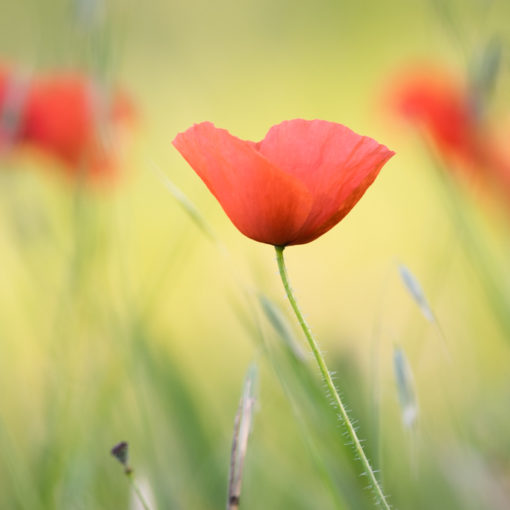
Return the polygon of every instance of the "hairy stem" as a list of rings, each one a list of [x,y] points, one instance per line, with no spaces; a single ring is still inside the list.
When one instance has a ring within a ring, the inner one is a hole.
[[[387,510],[391,508],[383,492],[380,484],[359,440],[354,426],[348,415],[346,408],[342,400],[334,383],[318,344],[304,318],[298,305],[290,285],[288,277],[283,252],[285,247],[279,246],[275,246],[278,268],[287,297],[303,331],[308,342],[328,390],[339,411],[341,419],[346,428],[348,435],[363,466],[364,472],[369,480],[377,501],[380,506]]]

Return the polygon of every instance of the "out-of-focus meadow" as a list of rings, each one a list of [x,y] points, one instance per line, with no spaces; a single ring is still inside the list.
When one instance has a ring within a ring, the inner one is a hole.
[[[244,139],[261,140],[271,125],[290,118],[324,119],[342,123],[383,143],[396,152],[362,200],[338,226],[314,242],[285,250],[293,287],[359,426],[359,433],[393,507],[403,509],[504,509],[510,507],[510,221],[504,201],[469,185],[448,171],[448,163],[389,107],[393,76],[409,63],[431,62],[463,77],[490,60],[487,48],[497,40],[499,67],[486,109],[510,134],[509,53],[510,5],[504,1],[290,1],[286,0],[206,1],[6,0],[0,21],[0,62],[29,76],[74,70],[113,84],[130,99],[130,118],[122,130],[115,178],[87,181],[41,151],[25,147],[2,152],[0,174],[0,509],[141,509],[132,488],[108,451],[121,440],[128,441],[134,477],[153,509],[209,509],[225,507],[232,430],[245,375],[252,361],[258,366],[256,410],[245,462],[241,503],[243,509],[373,508],[370,491],[324,393],[279,281],[272,247],[248,240],[235,229],[208,190],[171,145],[175,134],[206,119]],[[305,362],[287,347],[296,341],[305,354]],[[418,297],[418,280],[428,305]]]

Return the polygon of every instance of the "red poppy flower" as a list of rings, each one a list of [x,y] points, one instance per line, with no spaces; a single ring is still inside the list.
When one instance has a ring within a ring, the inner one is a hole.
[[[475,168],[485,164],[486,156],[480,123],[473,101],[466,84],[449,73],[434,66],[424,65],[420,70],[413,69],[405,70],[392,86],[392,105],[397,113],[422,130],[446,161],[464,168]]]
[[[419,71],[415,68],[404,70],[393,83],[391,90],[391,107],[402,117],[423,131],[449,168],[460,172],[463,177],[476,184],[479,190],[489,191],[494,196],[501,196],[507,204],[510,193],[510,154],[507,149],[508,125],[503,130],[490,119],[481,116],[468,83],[435,65],[425,64]],[[499,137],[502,131],[505,137]]]
[[[24,141],[58,160],[72,173],[79,173],[99,175],[110,175],[115,166],[113,147],[115,140],[115,130],[118,123],[131,116],[132,111],[128,102],[124,97],[114,96],[110,99],[88,79],[79,75],[56,76],[34,80],[27,100],[24,129],[22,136]]]
[[[343,125],[319,120],[308,121],[295,119],[273,126],[260,143],[242,140],[208,122],[197,124],[175,138],[173,144],[205,183],[236,227],[250,239],[278,246],[283,246],[307,243],[322,235],[335,225],[350,211],[373,181],[384,164],[394,153],[370,138],[358,135]]]

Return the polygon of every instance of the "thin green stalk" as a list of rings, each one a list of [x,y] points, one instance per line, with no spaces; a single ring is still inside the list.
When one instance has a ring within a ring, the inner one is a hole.
[[[479,236],[476,223],[469,218],[469,207],[465,197],[458,188],[440,161],[434,160],[437,174],[444,192],[443,197],[448,208],[453,222],[459,233],[461,240],[466,248],[466,253],[471,263],[475,268],[494,314],[505,334],[506,339],[510,339],[510,317],[508,312],[510,308],[510,297],[500,277],[494,269],[494,259],[486,242]]]
[[[134,478],[132,470],[126,470],[126,474],[131,486],[144,510],[151,510],[140,489],[134,479]]]
[[[284,246],[275,246],[278,268],[287,297],[303,331],[311,349],[325,383],[331,396],[339,411],[341,419],[345,426],[349,437],[360,460],[374,492],[378,504],[383,508],[387,510],[391,508],[383,492],[380,484],[359,440],[354,426],[348,415],[346,408],[342,400],[334,383],[318,344],[304,318],[298,305],[290,285],[288,277],[283,254]]]

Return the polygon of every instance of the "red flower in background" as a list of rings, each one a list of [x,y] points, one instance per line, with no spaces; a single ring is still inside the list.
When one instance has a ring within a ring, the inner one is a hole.
[[[496,134],[501,130],[481,116],[474,96],[467,82],[455,77],[449,72],[436,66],[426,65],[418,70],[414,67],[405,71],[393,82],[390,101],[393,111],[423,132],[450,169],[459,169],[482,185],[491,187],[492,191],[503,195],[506,199],[510,194],[510,155],[506,149],[507,144],[502,144]]]
[[[29,147],[57,161],[70,174],[103,177],[112,176],[117,167],[119,129],[135,118],[134,110],[131,103],[125,95],[118,93],[109,95],[107,90],[100,87],[88,77],[78,74],[60,74],[28,77],[4,65],[0,70],[0,150],[13,149],[19,147]]]
[[[63,75],[33,80],[25,109],[24,127],[21,136],[22,140],[62,163],[69,172],[101,176],[110,175],[116,168],[115,154],[116,130],[121,123],[132,118],[133,114],[132,108],[126,97],[118,95],[108,98],[104,90],[97,88],[91,80],[79,75]]]
[[[431,66],[426,66],[420,70],[413,69],[405,72],[393,83],[391,103],[398,114],[423,131],[441,155],[447,162],[469,167],[475,167],[485,162],[484,145],[478,119],[467,86],[447,72]]]
[[[265,243],[280,246],[308,243],[325,233],[345,217],[375,179],[383,165],[394,153],[370,138],[358,135],[343,125],[319,120],[310,121],[295,119],[273,126],[262,141],[257,143],[242,140],[208,122],[197,124],[175,138],[173,144],[205,183],[236,227],[249,238]]]

